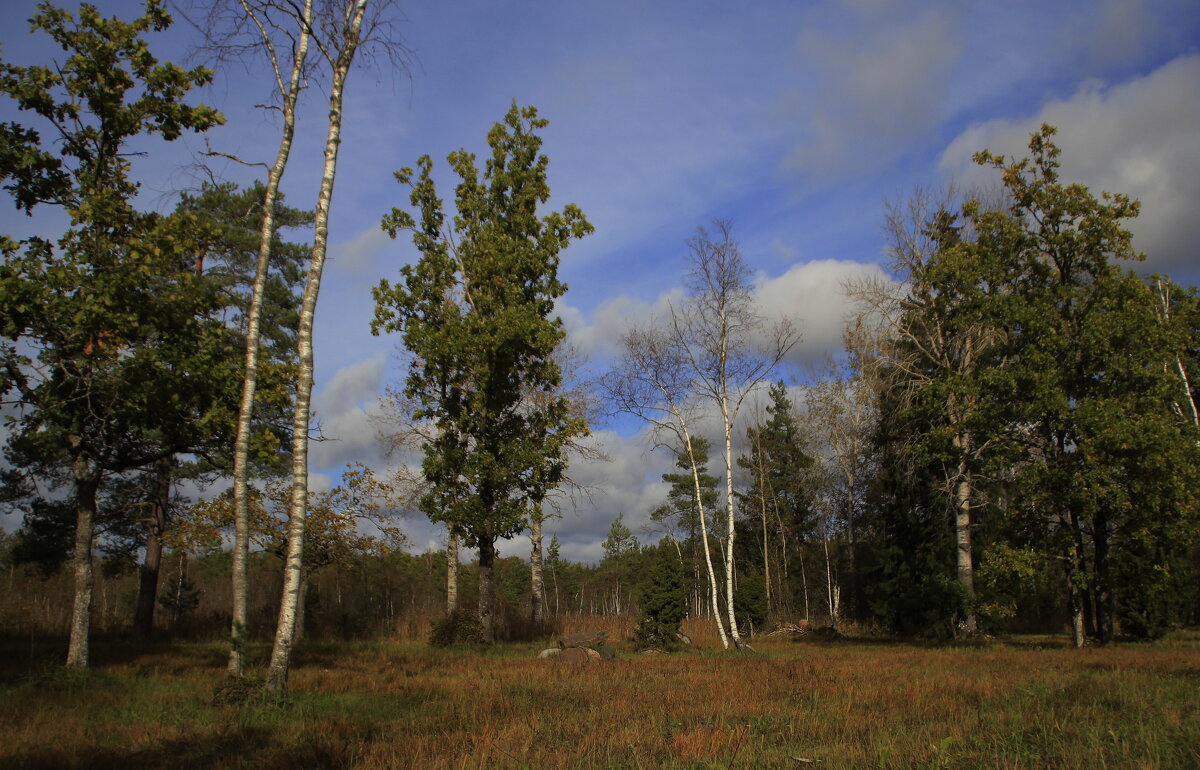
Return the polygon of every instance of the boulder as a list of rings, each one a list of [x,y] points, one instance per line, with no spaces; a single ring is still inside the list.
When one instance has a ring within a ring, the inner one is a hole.
[[[561,654],[562,650],[558,648],[547,648],[538,653],[538,659],[547,659],[559,656]]]
[[[585,647],[570,647],[562,650],[558,656],[558,660],[574,662],[589,662],[601,660],[601,656],[599,652]]]
[[[676,640],[682,644],[686,646],[691,645],[692,641],[690,637],[685,634],[681,632],[677,632],[675,635]]]
[[[615,658],[616,654],[615,649],[606,644],[600,644],[594,650],[605,660],[611,660]]]

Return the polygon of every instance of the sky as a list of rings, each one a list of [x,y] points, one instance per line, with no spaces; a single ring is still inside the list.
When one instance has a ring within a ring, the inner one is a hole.
[[[461,147],[484,156],[486,131],[516,102],[535,106],[550,125],[542,132],[554,209],[577,203],[597,230],[562,253],[560,276],[571,287],[558,306],[570,338],[599,373],[610,364],[622,331],[682,292],[689,236],[717,219],[730,220],[753,277],[763,315],[792,318],[804,334],[777,375],[790,383],[802,381],[810,367],[838,350],[847,305],[840,288],[847,278],[883,275],[885,204],[902,201],[917,187],[995,184],[995,178],[970,160],[981,149],[1018,156],[1042,121],[1058,126],[1065,179],[1140,198],[1143,214],[1130,224],[1143,272],[1163,272],[1188,285],[1200,284],[1200,216],[1200,0],[1102,0],[1098,2],[827,0],[497,2],[440,0],[399,4],[393,28],[408,51],[408,69],[398,72],[379,57],[349,77],[327,263],[316,319],[315,409],[325,440],[311,447],[312,485],[327,488],[350,461],[382,471],[393,464],[377,439],[379,393],[403,379],[396,338],[371,336],[372,287],[416,256],[409,240],[391,240],[378,228],[381,216],[408,199],[392,172],[430,154],[443,199],[453,198],[444,156]],[[588,500],[565,501],[545,532],[559,536],[563,557],[594,561],[616,515],[645,540],[649,513],[666,495],[660,476],[673,462],[632,419],[615,417],[593,428],[609,462],[576,462],[570,472],[595,490]],[[271,100],[271,83],[258,63],[225,65],[194,98],[223,111],[227,125],[168,145],[151,141],[135,164],[143,206],[165,210],[205,177],[196,167],[205,146],[260,163],[273,160],[279,133],[273,114],[256,107]],[[323,91],[313,87],[303,99],[294,152],[282,187],[291,206],[314,206],[321,165],[327,107]],[[17,64],[45,63],[57,53],[26,29],[34,2],[6,0],[0,9],[2,57]],[[181,19],[173,29],[149,38],[160,58],[186,63],[200,36]],[[30,219],[0,208],[1,231],[19,237],[55,227],[53,215]],[[440,547],[442,534],[417,514],[404,521],[415,551]],[[248,167],[209,158],[212,174],[244,184],[255,178]],[[106,15],[133,16],[137,3],[102,0],[95,3]],[[501,544],[503,554],[527,554],[527,539]],[[22,119],[9,103],[0,103],[0,120]]]

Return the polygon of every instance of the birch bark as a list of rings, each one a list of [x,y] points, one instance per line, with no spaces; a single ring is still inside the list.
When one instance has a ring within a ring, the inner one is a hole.
[[[247,321],[245,363],[245,371],[239,409],[234,455],[234,503],[235,539],[231,562],[232,582],[232,621],[230,633],[230,654],[226,670],[230,677],[241,677],[244,672],[244,653],[247,629],[247,568],[249,545],[249,445],[257,381],[262,307],[274,232],[274,214],[280,183],[289,158],[295,130],[295,111],[301,84],[301,76],[307,56],[312,15],[312,0],[305,0],[299,26],[289,79],[285,86],[273,41],[247,1],[242,0],[243,9],[256,23],[269,55],[277,87],[283,98],[283,127],[275,161],[269,171],[264,197],[258,256]]]
[[[333,194],[341,129],[344,85],[357,51],[367,0],[354,0],[347,5],[344,31],[333,66],[324,168],[315,213],[315,236],[309,273],[302,302],[297,339],[300,363],[293,423],[292,470],[292,496],[289,517],[288,548],[279,616],[266,685],[270,691],[280,692],[286,689],[297,609],[302,579],[304,530],[308,491],[308,437],[311,395],[313,384],[313,328],[316,306],[327,249],[329,212]]]

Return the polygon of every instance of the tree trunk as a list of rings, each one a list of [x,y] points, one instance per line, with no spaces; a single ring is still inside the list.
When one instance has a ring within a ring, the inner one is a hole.
[[[173,459],[168,457],[156,463],[154,486],[150,501],[150,516],[147,522],[147,535],[144,559],[140,573],[139,589],[135,611],[134,630],[137,635],[147,637],[152,635],[158,594],[162,547],[161,537],[165,529],[171,489]]]
[[[296,618],[293,633],[292,644],[295,645],[302,641],[306,631],[307,601],[309,593],[310,575],[309,570],[305,569],[302,573],[299,593],[296,610]]]
[[[282,692],[286,687],[302,569],[303,541],[308,489],[307,459],[311,393],[313,385],[313,358],[312,333],[316,306],[327,249],[329,212],[335,179],[341,127],[343,90],[357,47],[367,0],[354,0],[353,13],[334,68],[331,89],[324,169],[315,214],[315,229],[311,263],[302,303],[298,329],[297,344],[300,360],[293,424],[292,497],[289,515],[289,538],[283,595],[266,685],[271,691]]]
[[[802,584],[804,608],[804,616],[806,622],[810,621],[810,615],[809,596],[807,586],[807,580],[806,569],[803,554],[803,543],[798,550],[800,565]]]
[[[93,461],[84,455],[77,454],[72,463],[76,509],[76,527],[73,556],[74,586],[74,601],[66,667],[81,669],[89,666],[89,637],[94,579],[93,574],[92,549],[94,534],[94,519],[96,508],[96,495],[99,484],[99,474]]]
[[[458,581],[459,559],[459,539],[453,532],[449,532],[447,542],[447,614],[454,613],[458,606]]]
[[[741,647],[740,637],[736,620],[734,596],[735,588],[734,544],[735,536],[735,503],[732,464],[732,425],[729,418],[726,398],[723,394],[721,406],[725,425],[726,504],[726,570],[725,577],[726,605],[730,635],[736,647]]]
[[[960,627],[960,633],[969,638],[977,633],[977,622],[974,606],[974,579],[971,533],[971,515],[972,475],[963,458],[959,464],[957,481],[954,494],[957,572],[957,580],[966,597],[969,609]],[[954,439],[955,447],[961,451],[965,450],[965,439],[960,438],[961,434]]]
[[[531,522],[531,620],[535,627],[540,627],[544,620],[544,605],[545,601],[543,577],[542,538],[542,518],[540,513],[535,513],[530,516]]]
[[[260,323],[274,230],[274,212],[280,184],[289,157],[295,131],[295,112],[309,40],[309,27],[312,17],[312,0],[305,0],[303,20],[293,59],[289,85],[284,87],[273,48],[269,47],[277,84],[283,96],[283,128],[275,161],[268,174],[264,199],[255,276],[247,317],[245,371],[240,403],[234,453],[234,493],[235,535],[231,566],[232,578],[232,621],[230,635],[230,655],[226,671],[230,677],[241,677],[244,672],[244,650],[247,637],[247,571],[249,544],[248,484],[249,480],[249,446],[257,379],[260,342]]]
[[[717,582],[713,567],[707,529],[699,471],[694,457],[690,435],[685,427],[683,432],[688,456],[693,478],[696,505],[701,537],[704,549],[704,558],[711,591],[713,614],[723,648],[727,650],[729,643],[723,622],[717,609],[718,605],[718,589]]]
[[[1095,620],[1097,639],[1102,646],[1112,642],[1114,634],[1113,618],[1114,608],[1114,597],[1109,566],[1109,525],[1107,513],[1102,509],[1096,515],[1093,526],[1094,554],[1094,567],[1096,575]]]
[[[479,542],[479,616],[482,629],[483,641],[489,645],[495,642],[494,575],[495,547],[495,539],[491,537],[482,537]]]
[[[827,596],[831,626],[836,632],[838,624],[838,607],[840,596],[840,588],[836,586],[834,582],[828,545],[828,532],[823,534],[823,540],[827,578]]]

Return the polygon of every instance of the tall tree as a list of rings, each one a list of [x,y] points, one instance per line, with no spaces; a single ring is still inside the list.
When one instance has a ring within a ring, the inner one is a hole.
[[[1145,600],[1171,569],[1164,544],[1186,545],[1194,531],[1195,503],[1185,490],[1198,468],[1195,443],[1180,429],[1193,429],[1172,410],[1180,385],[1165,364],[1162,351],[1174,351],[1167,326],[1159,322],[1151,293],[1139,278],[1121,269],[1116,261],[1140,259],[1122,222],[1138,213],[1138,204],[1122,194],[1106,194],[1098,201],[1085,186],[1061,182],[1054,127],[1044,126],[1030,139],[1028,158],[1012,162],[984,150],[975,161],[999,170],[1012,202],[1007,211],[982,212],[972,205],[965,211],[978,231],[978,249],[1002,256],[1011,289],[995,306],[997,323],[1004,329],[1006,354],[1013,360],[1013,440],[1028,448],[1028,461],[1019,468],[1020,496],[1014,511],[1040,530],[1040,543],[1063,563],[1075,645],[1082,646],[1089,635],[1104,643],[1113,638],[1114,620],[1123,604]],[[1123,574],[1130,580],[1118,601],[1118,578]]]
[[[44,3],[31,21],[32,30],[45,32],[69,56],[52,67],[0,67],[0,89],[51,127],[55,151],[36,129],[13,123],[0,126],[6,151],[0,157],[0,177],[26,212],[42,202],[60,206],[71,216],[72,228],[54,244],[42,238],[29,239],[24,246],[5,240],[6,261],[0,277],[8,313],[0,333],[6,338],[23,342],[37,351],[38,368],[13,345],[5,345],[5,390],[16,386],[26,407],[22,429],[47,457],[58,454],[71,471],[76,524],[74,546],[75,600],[67,665],[86,668],[91,601],[93,525],[97,493],[105,468],[142,464],[129,457],[117,458],[123,439],[139,420],[137,396],[129,387],[143,361],[136,354],[162,311],[175,318],[159,292],[165,281],[186,281],[180,270],[193,243],[155,216],[137,213],[131,204],[138,185],[130,179],[128,143],[146,133],[173,140],[186,130],[202,131],[222,121],[213,109],[183,103],[187,91],[210,80],[210,72],[158,62],[142,35],[167,28],[172,21],[158,0],[148,0],[144,14],[131,22],[105,17],[86,4],[76,16]],[[186,323],[174,332],[195,333]]]
[[[985,384],[1003,375],[1002,333],[987,311],[997,292],[1006,292],[999,256],[975,245],[973,227],[964,229],[951,209],[952,192],[939,201],[929,191],[917,190],[904,207],[889,206],[886,228],[891,240],[888,250],[897,283],[856,285],[851,292],[864,305],[863,314],[883,322],[886,339],[879,347],[881,371],[891,392],[889,407],[903,410],[896,418],[912,427],[899,449],[914,454],[913,463],[924,468],[931,459],[943,468],[938,491],[947,504],[955,540],[956,576],[963,597],[957,631],[966,637],[976,633],[973,532],[983,503],[980,482],[1004,432],[1003,411]]]
[[[449,154],[448,163],[461,180],[456,189],[456,215],[448,221],[432,179],[432,159],[421,156],[416,174],[411,168],[398,171],[397,180],[411,188],[410,202],[420,213],[420,222],[398,207],[383,219],[383,227],[392,237],[408,229],[421,256],[416,264],[403,266],[401,283],[382,282],[373,292],[378,307],[371,331],[398,331],[412,357],[405,392],[419,404],[414,418],[433,420],[438,430],[424,444],[423,472],[431,487],[420,503],[424,512],[479,549],[479,613],[486,641],[495,640],[493,572],[496,541],[524,529],[528,515],[563,478],[566,442],[587,429],[580,419],[573,419],[565,396],[550,397],[536,404],[524,396],[533,389],[549,394],[561,383],[561,371],[552,354],[565,333],[552,305],[567,289],[557,276],[559,252],[594,229],[575,205],[538,217],[538,206],[548,201],[547,163],[537,131],[547,125],[534,108],[514,105],[487,135],[492,152],[481,177],[472,154],[462,150]]]
[[[740,644],[734,604],[734,576],[735,506],[733,432],[741,406],[760,383],[771,374],[800,338],[788,318],[769,325],[754,306],[749,271],[728,222],[716,221],[713,236],[703,227],[689,242],[688,301],[678,309],[672,309],[672,326],[693,378],[693,388],[716,408],[721,418],[724,438],[726,538],[725,547],[725,593],[730,633],[735,644]]]
[[[798,548],[812,527],[809,496],[805,483],[814,460],[806,452],[802,433],[784,384],[781,380],[771,386],[766,411],[767,419],[747,429],[747,455],[739,459],[739,464],[750,471],[749,488],[743,496],[743,504],[750,515],[758,517],[762,539],[762,562],[768,605],[790,601],[791,596],[782,596],[788,589],[789,567],[789,537],[794,548]],[[771,577],[771,533],[775,533],[779,542],[774,582]],[[805,576],[801,571],[802,588],[806,594]]]
[[[301,305],[297,336],[299,364],[292,430],[292,500],[289,515],[289,542],[279,616],[266,683],[268,689],[278,692],[286,689],[298,607],[303,581],[303,545],[308,493],[308,447],[311,395],[313,384],[313,326],[328,242],[329,215],[335,181],[343,115],[344,87],[361,42],[368,0],[346,0],[342,13],[325,20],[331,25],[330,42],[316,41],[331,70],[328,123],[320,188],[314,211],[315,233],[308,274]]]
[[[275,160],[269,169],[263,192],[257,258],[246,324],[244,370],[233,459],[235,515],[235,534],[232,564],[232,621],[230,633],[230,654],[227,671],[231,677],[243,675],[247,616],[247,566],[249,543],[248,487],[252,422],[258,380],[261,339],[260,324],[276,227],[276,203],[280,184],[289,159],[295,131],[295,115],[313,27],[313,0],[305,0],[301,9],[289,4],[276,5],[241,0],[244,19],[251,22],[257,35],[257,46],[266,54],[281,103],[282,126]],[[280,46],[285,41],[290,44],[290,61],[281,55]],[[281,14],[288,24],[274,19]]]

